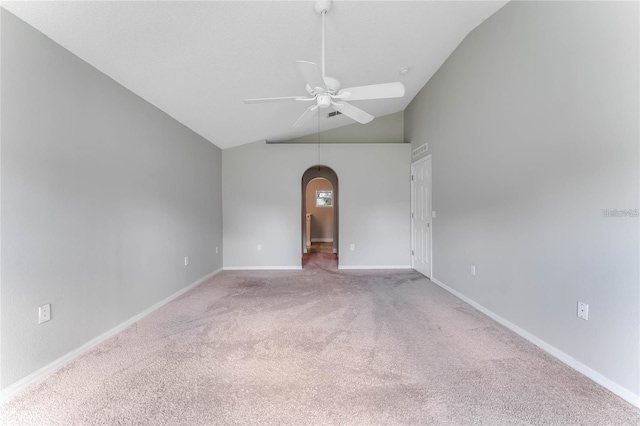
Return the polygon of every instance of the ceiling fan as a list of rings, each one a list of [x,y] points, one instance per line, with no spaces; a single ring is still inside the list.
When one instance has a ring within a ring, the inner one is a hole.
[[[373,120],[374,116],[352,105],[346,101],[354,101],[403,97],[405,93],[404,85],[400,82],[388,83],[354,87],[342,89],[338,80],[325,74],[325,34],[324,19],[332,4],[331,0],[320,0],[315,3],[314,10],[322,16],[322,71],[320,71],[315,63],[301,60],[295,61],[296,67],[306,82],[307,96],[296,96],[250,99],[245,99],[244,102],[248,104],[274,102],[308,102],[313,103],[304,112],[293,125],[294,128],[298,127],[317,113],[319,109],[331,108],[360,123],[365,124]]]

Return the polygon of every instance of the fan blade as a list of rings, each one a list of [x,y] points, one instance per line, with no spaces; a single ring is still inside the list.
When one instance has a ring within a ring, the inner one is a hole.
[[[292,126],[293,128],[297,128],[298,127],[304,122],[310,118],[318,109],[319,107],[316,105],[312,105],[304,111],[304,112]]]
[[[404,97],[405,91],[405,86],[400,82],[395,82],[393,83],[388,83],[355,87],[342,89],[336,97],[342,99],[352,101],[360,100],[379,99]]]
[[[362,124],[370,123],[375,117],[368,113],[346,102],[343,101],[339,103],[332,102],[334,109],[349,117],[354,120]]]
[[[298,96],[291,97],[279,97],[267,98],[245,99],[244,103],[248,104],[261,103],[275,102],[298,101],[313,100],[316,98],[306,98]]]
[[[304,79],[307,84],[313,89],[319,88],[319,91],[326,92],[326,86],[323,78],[316,64],[312,62],[306,61],[295,61],[298,70]]]

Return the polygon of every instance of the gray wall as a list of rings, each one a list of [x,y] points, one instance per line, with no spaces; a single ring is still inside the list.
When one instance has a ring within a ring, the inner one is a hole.
[[[603,218],[603,209],[637,209],[639,205],[639,59],[638,2],[511,2],[477,28],[461,44],[405,111],[405,135],[414,148],[428,141],[433,158],[433,207],[438,216],[433,221],[433,277],[562,351],[636,395],[640,394],[639,373],[639,218]],[[576,301],[590,303],[589,322],[576,318]],[[469,264],[477,265],[477,276],[470,276]]]
[[[316,207],[316,191],[323,190],[334,191],[332,184],[328,180],[321,178],[317,178],[310,181],[307,186],[306,197],[306,213],[311,214],[310,235],[312,242],[321,240],[326,241],[333,241],[333,218],[334,212],[333,205],[326,207]]]
[[[384,116],[377,117],[369,123],[365,124],[356,123],[346,117],[338,116],[327,120],[341,120],[347,123],[351,123],[335,129],[323,131],[302,137],[280,142],[278,143],[304,143],[317,144],[319,138],[321,143],[401,143],[405,141],[404,136],[404,112],[400,112]]]
[[[325,165],[336,171],[340,192],[339,222],[340,226],[339,243],[340,263],[341,267],[386,265],[395,266],[406,266],[410,264],[410,220],[409,216],[410,196],[409,144],[335,144],[321,145],[318,156],[318,145],[296,144],[269,144],[258,142],[223,150],[223,175],[224,267],[301,267],[302,239],[300,221],[302,207],[301,180],[304,173],[309,167],[319,164]],[[349,251],[350,244],[355,244],[357,250]],[[262,244],[262,251],[257,251],[257,244]]]
[[[1,387],[6,387],[222,266],[220,254],[215,254],[216,245],[222,250],[221,207],[221,150],[208,142],[63,49],[2,9],[2,35],[1,226]],[[52,303],[52,321],[37,325],[38,305]],[[190,255],[190,266],[184,267],[184,255]]]

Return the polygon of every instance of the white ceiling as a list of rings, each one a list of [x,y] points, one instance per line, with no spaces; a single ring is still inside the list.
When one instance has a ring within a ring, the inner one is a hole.
[[[284,140],[354,123],[344,116],[311,121],[296,131],[290,126],[307,107],[307,103],[243,104],[244,98],[305,95],[303,79],[296,73],[294,60],[309,60],[319,64],[321,59],[321,17],[313,11],[313,1],[216,1],[190,2],[176,1],[34,2],[3,2],[2,6],[116,81],[220,147],[226,148],[260,140]],[[400,99],[353,102],[359,107],[378,117],[403,110],[469,32],[506,3],[502,1],[353,1],[336,0],[326,18],[326,73],[341,81],[343,87],[400,81],[406,86],[406,95]],[[399,69],[406,66],[411,68],[407,75],[399,75]]]

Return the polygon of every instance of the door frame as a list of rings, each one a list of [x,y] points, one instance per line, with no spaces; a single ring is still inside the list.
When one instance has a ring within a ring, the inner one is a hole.
[[[411,266],[415,271],[414,258],[415,260],[414,249],[415,251],[414,230],[415,226],[414,211],[415,202],[414,195],[414,167],[426,161],[431,161],[431,167],[429,168],[428,181],[428,194],[430,211],[429,212],[430,217],[433,218],[432,191],[433,184],[432,181],[432,174],[433,165],[432,154],[429,154],[411,163],[410,168],[410,194],[411,201],[410,208],[411,212],[410,216],[411,244],[410,250],[411,252]],[[429,234],[429,242],[428,240],[430,254],[429,265],[429,279],[432,279],[433,273],[433,221],[431,221],[431,230]]]
[[[336,256],[339,263],[339,209],[340,205],[339,201],[340,197],[339,186],[340,179],[336,171],[330,166],[323,164],[317,164],[309,167],[303,172],[301,179],[301,233],[300,237],[301,247],[301,268],[302,266],[302,257],[306,252],[305,238],[306,218],[306,192],[308,183],[315,178],[322,178],[327,180],[332,184],[333,188],[333,252]]]

